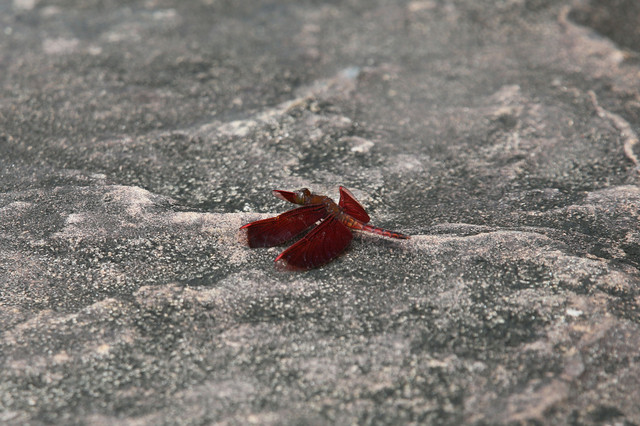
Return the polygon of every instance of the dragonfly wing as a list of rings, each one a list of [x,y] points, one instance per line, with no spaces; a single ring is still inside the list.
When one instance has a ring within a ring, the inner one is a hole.
[[[326,219],[316,228],[302,239],[287,249],[274,260],[286,269],[293,270],[302,270],[311,269],[323,265],[338,256],[347,246],[352,238],[352,233],[350,229],[333,216]]]
[[[354,218],[364,223],[368,223],[370,219],[368,215],[361,204],[360,204],[349,190],[341,186],[339,189],[340,195],[339,206],[342,207],[345,212]]]
[[[245,230],[248,245],[253,248],[258,247],[270,247],[279,245],[293,238],[311,226],[326,215],[326,210],[322,204],[314,204],[293,209],[275,217],[257,221],[244,225],[240,229]]]
[[[295,203],[296,194],[295,192],[280,190],[273,190],[272,193],[273,195],[282,200],[287,201],[293,203]]]

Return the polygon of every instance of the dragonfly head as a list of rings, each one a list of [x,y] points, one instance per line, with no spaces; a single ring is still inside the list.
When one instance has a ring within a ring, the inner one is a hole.
[[[293,203],[301,205],[305,205],[311,200],[312,196],[311,192],[306,188],[304,188],[294,192],[278,190],[273,190],[273,194],[278,198]]]
[[[310,200],[312,196],[310,190],[306,188],[303,188],[295,192],[296,196],[296,200],[295,203],[303,205],[308,203]]]

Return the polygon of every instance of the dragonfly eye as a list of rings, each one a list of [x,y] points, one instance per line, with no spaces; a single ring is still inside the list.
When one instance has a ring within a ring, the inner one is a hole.
[[[311,192],[306,188],[304,188],[297,191],[296,196],[297,200],[299,204],[302,204],[308,200],[311,196]]]

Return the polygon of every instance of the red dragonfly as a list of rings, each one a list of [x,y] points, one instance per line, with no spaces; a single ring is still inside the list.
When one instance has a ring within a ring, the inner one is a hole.
[[[257,221],[244,225],[239,229],[246,230],[246,236],[249,247],[272,247],[285,243],[320,221],[317,227],[278,256],[275,260],[276,264],[290,270],[307,270],[323,265],[335,258],[346,248],[352,238],[351,229],[361,230],[397,239],[409,239],[409,236],[369,225],[370,218],[362,206],[348,189],[340,187],[340,199],[338,204],[326,196],[313,194],[306,188],[293,192],[278,190],[271,191],[277,198],[303,206],[291,210],[275,217]]]

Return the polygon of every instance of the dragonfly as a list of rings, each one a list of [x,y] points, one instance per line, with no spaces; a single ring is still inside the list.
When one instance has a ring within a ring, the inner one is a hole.
[[[369,225],[370,218],[362,206],[348,189],[339,186],[340,197],[338,205],[329,197],[311,193],[309,189],[304,188],[294,192],[281,190],[272,190],[273,195],[278,198],[301,206],[274,217],[248,223],[239,229],[246,234],[246,241],[251,248],[277,246],[289,241],[317,224],[311,231],[276,257],[276,266],[289,270],[308,270],[325,264],[337,257],[349,244],[353,237],[352,229],[368,232],[396,239],[410,239],[408,235]]]

